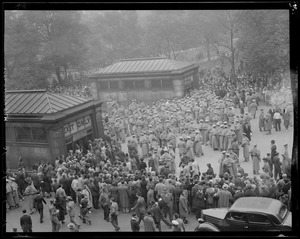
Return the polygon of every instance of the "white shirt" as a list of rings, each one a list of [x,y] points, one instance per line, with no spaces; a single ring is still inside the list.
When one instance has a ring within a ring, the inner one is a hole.
[[[281,119],[281,116],[279,112],[276,112],[273,117],[275,119]]]

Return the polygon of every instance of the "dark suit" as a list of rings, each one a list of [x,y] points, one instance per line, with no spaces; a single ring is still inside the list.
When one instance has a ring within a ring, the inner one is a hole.
[[[32,221],[30,215],[25,214],[21,216],[20,220],[20,224],[23,231],[24,232],[32,232]]]
[[[43,221],[43,203],[47,204],[46,203],[46,202],[43,197],[44,196],[38,195],[34,198],[34,202],[35,206],[38,211],[40,215],[40,223],[44,222]]]
[[[157,227],[160,232],[161,230],[161,219],[166,225],[171,226],[172,224],[170,223],[164,218],[163,213],[159,206],[157,205],[153,205],[151,208],[151,213],[153,217],[154,221],[156,225],[156,229]]]
[[[245,124],[243,127],[243,131],[246,135],[246,136],[249,140],[250,142],[251,140],[251,134],[249,134],[253,132],[252,131],[250,125],[246,126]]]
[[[139,232],[140,231],[140,227],[138,221],[134,219],[131,219],[130,224],[131,222],[131,228],[133,232]]]

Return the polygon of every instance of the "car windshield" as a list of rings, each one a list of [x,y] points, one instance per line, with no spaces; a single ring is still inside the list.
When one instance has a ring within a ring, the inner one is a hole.
[[[277,215],[281,221],[283,221],[288,211],[286,207],[285,206],[281,206],[277,214]]]

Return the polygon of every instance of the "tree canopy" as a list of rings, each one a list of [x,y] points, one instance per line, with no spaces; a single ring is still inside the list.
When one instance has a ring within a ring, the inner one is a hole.
[[[205,58],[210,61],[212,57],[218,56],[222,61],[226,61],[230,66],[229,72],[217,76],[230,81],[236,81],[240,75],[248,75],[244,79],[255,83],[259,81],[266,85],[272,78],[272,83],[280,80],[280,76],[289,70],[289,14],[287,10],[246,10],[222,11],[208,10],[202,11],[188,10],[170,11],[5,11],[4,48],[6,89],[27,89],[47,87],[49,83],[46,79],[54,79],[60,86],[67,86],[72,84],[72,72],[83,73],[93,69],[104,67],[119,59],[163,56],[168,58],[177,59],[181,52],[189,53],[190,49],[197,49],[198,60]]]

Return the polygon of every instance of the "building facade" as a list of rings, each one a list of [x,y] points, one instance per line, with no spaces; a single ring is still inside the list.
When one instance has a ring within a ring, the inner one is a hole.
[[[103,137],[102,108],[102,102],[84,98],[52,93],[42,90],[34,90],[30,91],[5,91],[5,111],[6,119],[5,123],[6,153],[6,164],[8,169],[16,169],[18,166],[18,158],[21,156],[26,166],[30,167],[40,161],[46,162],[48,161],[53,162],[58,156],[65,155],[77,145],[82,145],[87,149],[88,140]]]
[[[106,102],[110,100],[115,100],[119,103],[125,105],[129,105],[134,99],[143,101],[149,103],[165,98],[182,97],[195,88],[198,88],[199,84],[198,66],[194,64],[172,60],[164,58],[140,58],[136,59],[131,59],[121,60],[111,65],[99,70],[90,73],[88,77],[91,85],[92,93],[94,98]]]

